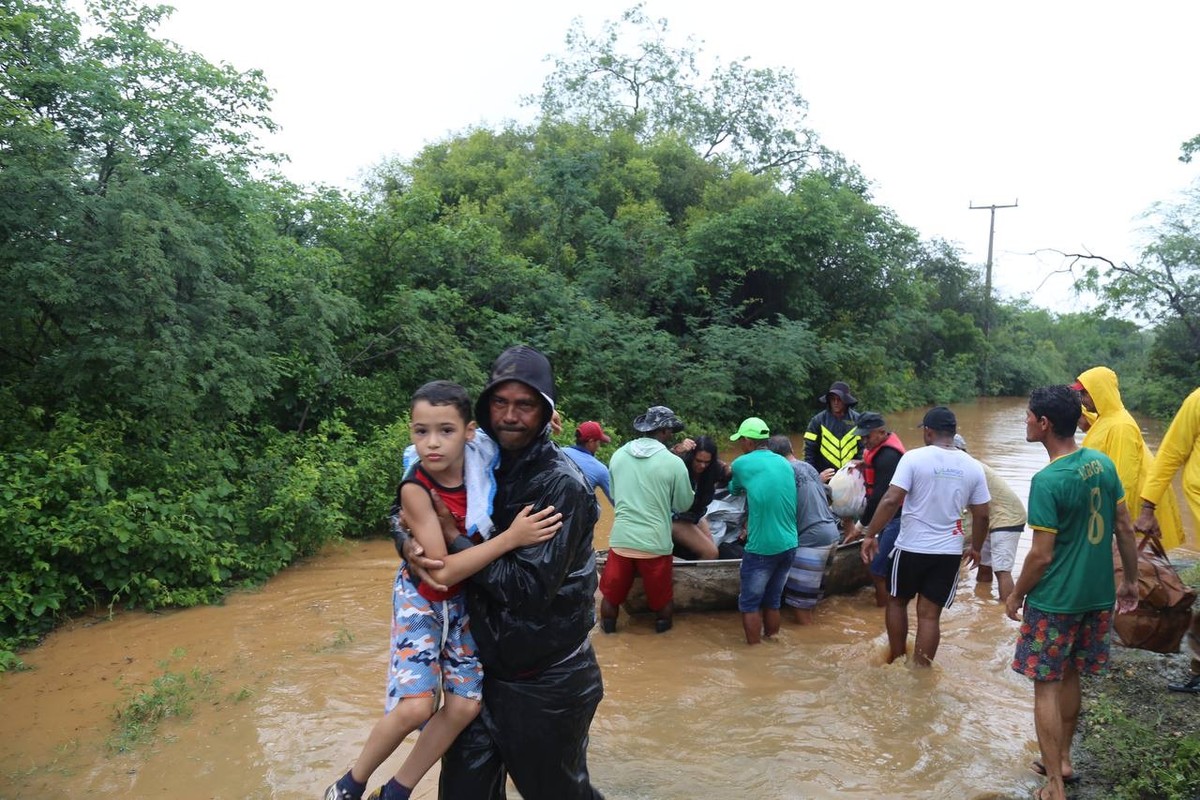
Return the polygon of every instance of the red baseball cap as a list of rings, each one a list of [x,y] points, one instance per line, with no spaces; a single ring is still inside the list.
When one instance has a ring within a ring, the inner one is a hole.
[[[1077,380],[1068,387],[1075,391],[1084,391],[1086,390],[1084,386],[1081,382]]]
[[[581,441],[600,441],[606,443],[611,441],[609,436],[605,434],[600,424],[595,421],[587,421],[580,424],[576,430],[576,437]]]

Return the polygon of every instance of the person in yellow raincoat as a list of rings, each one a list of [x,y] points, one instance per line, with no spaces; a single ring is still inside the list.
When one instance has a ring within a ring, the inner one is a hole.
[[[1137,521],[1139,528],[1151,529],[1156,523],[1153,511],[1161,504],[1163,496],[1170,494],[1172,477],[1183,468],[1182,483],[1184,496],[1190,509],[1196,530],[1200,532],[1200,388],[1196,388],[1184,401],[1163,438],[1154,467],[1149,472],[1141,492],[1142,512]]]
[[[1124,406],[1120,394],[1117,375],[1109,367],[1099,366],[1083,372],[1072,387],[1081,392],[1081,400],[1085,408],[1096,413],[1096,419],[1088,430],[1082,444],[1104,452],[1115,463],[1125,491],[1127,504],[1131,517],[1136,519],[1141,509],[1142,487],[1154,465],[1154,457],[1144,440],[1139,426]],[[1162,546],[1166,549],[1177,547],[1183,542],[1182,522],[1173,493],[1165,493],[1155,511],[1161,533]]]
[[[1150,472],[1141,492],[1142,508],[1136,523],[1136,528],[1154,531],[1159,524],[1154,515],[1164,496],[1171,497],[1171,482],[1175,474],[1183,468],[1182,480],[1184,496],[1190,508],[1196,529],[1200,531],[1200,388],[1196,388],[1183,402],[1163,439],[1154,468]],[[1194,614],[1188,637],[1188,645],[1192,656],[1189,680],[1167,685],[1172,691],[1200,693],[1200,614]]]

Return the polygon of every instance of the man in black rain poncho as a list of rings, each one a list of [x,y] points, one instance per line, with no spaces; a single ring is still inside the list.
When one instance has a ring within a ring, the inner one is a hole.
[[[466,594],[470,625],[484,669],[483,710],[458,738],[442,760],[439,797],[445,800],[497,800],[504,797],[506,773],[526,800],[570,800],[602,797],[590,784],[586,760],[589,727],[603,693],[600,669],[588,637],[595,622],[594,599],[597,586],[592,533],[599,514],[598,504],[578,469],[550,438],[548,428],[556,397],[551,366],[543,354],[523,345],[506,349],[494,362],[488,383],[476,401],[476,424],[500,445],[492,518],[496,531],[504,531],[524,506],[540,509],[550,505],[563,514],[561,531],[546,543],[511,551],[466,580]],[[412,567],[432,566],[410,542],[403,543],[403,554]],[[449,547],[454,553],[472,544],[464,536]]]

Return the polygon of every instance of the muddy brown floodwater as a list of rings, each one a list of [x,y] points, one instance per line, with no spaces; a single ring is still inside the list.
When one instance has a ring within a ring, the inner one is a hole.
[[[1038,782],[1025,766],[1036,757],[1029,682],[1008,670],[1017,625],[964,571],[956,601],[943,617],[943,638],[934,669],[915,670],[903,664],[884,665],[883,618],[869,590],[825,601],[810,628],[786,623],[777,641],[747,648],[735,612],[680,615],[672,632],[656,636],[649,620],[634,620],[612,636],[593,634],[607,690],[591,732],[590,762],[595,784],[612,800],[737,797],[775,798],[1025,798]],[[314,798],[352,762],[381,708],[395,555],[388,541],[345,542],[281,573],[259,591],[233,593],[222,606],[152,614],[130,613],[73,621],[24,657],[30,671],[0,675],[0,798],[36,797]],[[1031,475],[1047,462],[1042,448],[1023,442],[1024,400],[1000,399],[955,406],[972,454],[988,462],[1025,497]],[[149,741],[127,753],[110,750],[114,709],[165,672],[193,674],[207,685],[187,718],[166,720]],[[889,423],[910,446],[918,443],[919,411],[889,415]],[[436,780],[430,775],[415,796],[436,797]],[[603,545],[612,514],[601,500],[606,513],[596,537]],[[1196,530],[1189,526],[1189,556],[1195,558]],[[393,770],[407,751],[408,742],[384,769]],[[1150,427],[1147,438],[1155,448],[1162,430]]]

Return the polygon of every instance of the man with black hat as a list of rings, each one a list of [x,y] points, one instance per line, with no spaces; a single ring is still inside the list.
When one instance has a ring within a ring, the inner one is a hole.
[[[817,401],[826,407],[811,419],[804,435],[805,443],[805,461],[810,464],[821,474],[822,480],[827,483],[836,471],[856,457],[859,451],[859,437],[854,431],[859,415],[853,409],[858,400],[851,394],[848,384],[837,380]]]
[[[861,464],[867,495],[866,507],[856,527],[857,536],[861,536],[863,531],[870,523],[889,486],[905,447],[897,435],[887,429],[884,417],[876,412],[862,412],[859,417],[854,433],[862,438],[863,456]],[[888,595],[886,578],[890,570],[891,554],[900,529],[901,515],[898,511],[879,533],[878,551],[872,559],[864,558],[874,585],[877,606],[886,606]]]
[[[904,512],[894,549],[888,585],[889,594],[885,617],[890,649],[889,662],[907,654],[908,604],[917,596],[917,630],[913,656],[916,665],[930,666],[940,644],[940,613],[953,604],[961,561],[966,560],[974,568],[988,528],[988,491],[983,470],[976,461],[953,445],[958,423],[951,409],[939,405],[926,413],[921,426],[926,447],[909,450],[900,458],[890,484],[864,533],[863,556],[869,560],[880,550],[876,537],[904,504]],[[971,510],[973,541],[965,549],[961,516],[963,507]]]
[[[484,669],[483,710],[443,756],[439,797],[454,800],[503,797],[507,774],[526,800],[600,798],[590,782],[586,758],[589,726],[603,694],[601,673],[588,636],[595,623],[594,602],[596,583],[592,535],[599,514],[598,503],[577,468],[550,438],[549,427],[556,397],[552,369],[545,356],[532,348],[514,345],[499,355],[474,409],[478,426],[500,446],[492,513],[495,530],[505,531],[521,509],[552,507],[563,515],[561,532],[543,544],[517,549],[494,561],[466,581],[466,595],[471,628]],[[441,566],[424,558],[415,541],[400,542],[404,556],[412,569]],[[452,553],[473,545],[470,540],[463,536],[450,543]]]
[[[656,632],[663,633],[671,628],[673,616],[673,565],[672,513],[689,509],[694,497],[687,465],[665,446],[684,425],[672,411],[664,406],[653,406],[633,421],[633,429],[642,435],[621,447],[610,459],[610,469],[616,501],[614,520],[609,541],[610,550],[600,581],[602,630],[606,633],[615,633],[620,604],[626,599],[635,575],[641,576],[649,607],[656,613]]]

